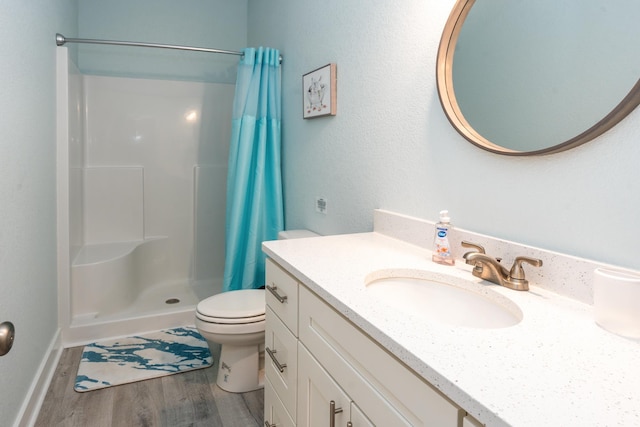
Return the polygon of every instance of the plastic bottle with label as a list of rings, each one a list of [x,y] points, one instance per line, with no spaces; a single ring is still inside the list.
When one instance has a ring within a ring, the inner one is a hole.
[[[432,256],[432,261],[444,265],[452,266],[456,263],[452,255],[448,235],[449,237],[449,232],[452,227],[450,220],[449,214],[447,210],[442,210],[440,213],[440,217],[439,222],[435,224],[434,252]]]

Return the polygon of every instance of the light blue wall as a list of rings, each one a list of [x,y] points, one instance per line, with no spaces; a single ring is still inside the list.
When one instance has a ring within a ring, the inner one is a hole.
[[[212,48],[239,51],[246,46],[246,32],[247,0],[192,0],[186,1],[164,0],[81,0],[79,4],[79,37],[84,38],[133,41]],[[83,73],[116,76],[204,81],[218,83],[234,83],[238,56],[159,49],[86,45],[79,45],[79,68]]]
[[[404,2],[344,0],[330,0],[320,3],[309,0],[249,0],[249,44],[279,47],[283,54],[283,146],[286,223],[288,228],[304,227],[325,234],[372,230],[372,209],[381,208],[436,221],[439,209],[449,208],[454,224],[466,229],[569,254],[640,269],[638,250],[640,206],[640,108],[608,133],[587,144],[564,153],[534,158],[511,158],[488,153],[467,143],[449,124],[438,102],[435,77],[435,59],[441,33],[454,0],[408,0]],[[302,120],[301,75],[331,61],[338,64],[338,113],[337,117]],[[314,199],[318,196],[327,197],[328,214],[315,213]]]
[[[73,35],[76,30],[75,0],[34,0],[30,1],[2,1],[0,17],[0,74],[2,78],[0,92],[0,321],[11,320],[16,326],[16,337],[12,351],[0,359],[0,425],[10,425],[16,417],[57,329],[57,309],[55,201],[55,135],[55,32],[64,31]]]

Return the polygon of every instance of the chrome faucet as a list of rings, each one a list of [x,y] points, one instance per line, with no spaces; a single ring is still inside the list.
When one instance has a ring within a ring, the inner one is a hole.
[[[500,262],[500,258],[494,258],[486,255],[485,250],[482,246],[463,240],[460,244],[464,247],[475,249],[464,254],[463,257],[466,263],[475,266],[471,273],[475,276],[511,289],[525,291],[529,289],[528,282],[525,278],[525,274],[521,264],[525,262],[538,267],[542,265],[542,260],[523,256],[516,257],[511,270],[507,270]]]

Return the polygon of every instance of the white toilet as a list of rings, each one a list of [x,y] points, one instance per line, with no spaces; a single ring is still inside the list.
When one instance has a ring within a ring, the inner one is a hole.
[[[221,344],[221,350],[217,380],[217,384],[221,389],[231,392],[242,393],[262,388],[264,384],[265,298],[265,289],[246,289],[221,293],[205,299],[198,304],[196,309],[195,324],[199,332],[209,344]],[[319,236],[309,230],[290,230],[279,233],[278,239],[287,239]]]
[[[195,326],[211,347],[213,343],[222,344],[218,370],[217,383],[220,388],[227,391],[240,393],[263,388],[264,373],[260,365],[261,351],[264,347],[265,331],[265,298],[264,289],[248,289],[221,293],[205,299],[198,304],[196,310]]]

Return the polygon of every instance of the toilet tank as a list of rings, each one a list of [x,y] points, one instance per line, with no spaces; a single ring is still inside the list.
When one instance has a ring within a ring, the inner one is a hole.
[[[303,229],[296,230],[283,230],[278,233],[278,240],[293,239],[311,237],[319,237],[319,235],[309,230]]]

